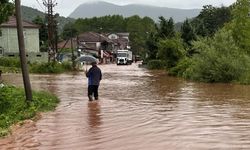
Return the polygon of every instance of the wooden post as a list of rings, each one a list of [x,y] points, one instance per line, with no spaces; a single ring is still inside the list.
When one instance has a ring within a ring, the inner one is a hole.
[[[27,64],[25,48],[24,39],[23,30],[22,19],[20,5],[20,0],[15,0],[16,18],[17,26],[18,42],[19,46],[19,50],[21,65],[22,72],[23,78],[23,80],[25,91],[27,103],[28,102],[32,101],[32,91],[29,76],[28,68]]]
[[[72,58],[71,56],[72,62],[72,67],[75,71],[76,67],[75,58],[74,52],[73,39],[71,36],[71,46]]]

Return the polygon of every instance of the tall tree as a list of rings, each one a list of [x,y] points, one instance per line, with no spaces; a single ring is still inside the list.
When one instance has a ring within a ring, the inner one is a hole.
[[[143,28],[143,30],[147,32],[148,33],[155,33],[156,31],[155,27],[155,23],[153,19],[149,17],[143,17],[145,18],[141,18],[143,19],[141,20],[144,25]]]
[[[171,38],[175,36],[174,23],[173,18],[171,18],[168,20],[166,19],[162,16],[159,17],[160,23],[158,28],[157,26],[157,30],[159,35],[158,35],[159,37],[164,39],[165,38]]]
[[[42,52],[46,52],[48,48],[48,30],[46,26],[45,19],[39,16],[37,16],[32,22],[40,26],[39,31],[40,48],[40,49]]]
[[[144,51],[146,47],[146,43],[145,43],[148,36],[148,33],[155,30],[154,27],[154,21],[151,19],[147,17],[141,18],[139,16],[135,15],[136,16],[132,16],[125,19],[126,25],[126,31],[130,33],[130,38],[132,50],[135,54],[141,54],[145,52],[146,51]]]
[[[191,46],[191,42],[196,39],[196,36],[193,28],[190,23],[188,19],[186,19],[183,24],[181,28],[181,37],[185,43],[189,46]]]
[[[170,17],[170,19],[168,21],[168,38],[173,38],[175,35],[175,28],[174,21],[172,17]]]
[[[148,51],[148,50],[153,51],[157,50],[158,49],[153,49],[154,46],[152,46],[157,44],[155,43],[157,39],[155,35],[156,33],[155,24],[154,20],[149,17],[145,17],[143,18],[142,18],[141,22],[144,26],[143,25],[143,29],[140,34],[140,35],[143,39],[142,45],[143,49],[140,53],[141,56],[145,56]],[[151,44],[150,43],[152,44],[151,47],[147,44]]]
[[[117,15],[111,15],[113,16],[108,15],[110,16],[97,17],[81,19],[77,19],[74,24],[74,27],[80,32],[92,31],[99,32],[100,28],[102,28],[102,31],[111,32],[123,32],[126,30],[126,26],[125,19],[124,20],[123,16]]]
[[[178,62],[184,55],[185,54],[184,51],[183,44],[181,38],[180,38],[176,36],[176,37],[169,39],[160,40],[158,43],[158,50],[157,57],[164,61],[165,62],[167,67],[170,68],[175,67]]]
[[[63,27],[62,37],[64,40],[72,38],[76,36],[78,32],[73,23],[71,22],[67,24]]]
[[[157,55],[158,47],[157,42],[158,44],[158,39],[156,35],[157,34],[151,33],[149,33],[149,36],[146,42],[146,46],[148,57],[147,59],[152,60],[157,59]]]
[[[126,20],[126,25],[127,23],[126,28],[128,29],[126,29],[130,34],[130,41],[132,42],[130,42],[132,49],[132,51],[136,54],[137,54],[141,51],[142,51],[144,47],[143,48],[144,39],[142,35],[142,34],[145,35],[143,28],[144,25],[143,24],[141,21],[141,18],[137,15],[124,19]]]
[[[216,31],[224,26],[224,24],[230,21],[231,19],[231,8],[229,7],[225,7],[223,6],[219,8],[215,7],[214,7],[211,5],[205,5],[207,6],[203,6],[203,8],[199,15],[192,21],[192,24],[195,26],[197,35],[206,36],[213,36]]]
[[[10,3],[9,0],[0,0],[0,24],[1,24],[9,19],[7,18],[12,15],[14,11],[14,7],[13,3]]]
[[[12,15],[14,11],[14,7],[13,3],[10,3],[9,0],[0,0],[0,24],[2,24],[2,23],[7,21],[9,17],[10,16]],[[1,28],[0,31],[0,35],[2,34],[1,32]]]
[[[230,27],[233,32],[233,36],[237,44],[244,50],[249,54],[250,54],[250,20],[249,16],[250,8],[250,1],[248,0],[237,0],[237,1],[233,7],[233,20],[231,24],[230,23]]]

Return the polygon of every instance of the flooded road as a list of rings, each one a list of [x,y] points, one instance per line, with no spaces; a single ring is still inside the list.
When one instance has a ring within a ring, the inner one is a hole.
[[[31,75],[32,87],[38,90],[47,90],[52,92],[60,98],[61,102],[55,111],[44,114],[40,120],[36,123],[24,126],[21,131],[6,139],[0,140],[0,149],[13,149],[70,150],[167,150],[185,150],[238,149],[250,149],[250,86],[223,84],[209,84],[189,82],[184,80],[166,76],[166,73],[161,71],[150,71],[140,68],[134,64],[130,66],[105,65],[99,67],[103,70],[103,78],[99,91],[100,98],[99,102],[88,102],[87,96],[87,80],[83,73],[54,75]],[[4,76],[4,80],[22,86],[22,79],[20,75],[10,75]]]

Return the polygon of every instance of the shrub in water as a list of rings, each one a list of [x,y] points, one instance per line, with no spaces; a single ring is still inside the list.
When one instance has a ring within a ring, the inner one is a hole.
[[[247,66],[249,60],[239,47],[235,43],[233,39],[231,31],[221,30],[216,34],[214,38],[201,39],[194,43],[194,47],[199,50],[199,54],[195,55],[192,59],[192,65],[189,66],[183,74],[184,77],[195,80],[205,82],[224,82],[239,81],[239,79],[244,73],[249,66]]]
[[[148,69],[153,69],[151,70],[158,69],[164,69],[165,63],[161,60],[150,60],[147,64]]]
[[[21,64],[20,66],[20,59],[16,57],[11,58],[13,57],[0,57],[0,66],[9,67],[13,67],[20,68]]]
[[[73,70],[70,68],[72,68],[70,63],[61,63],[63,64],[59,63],[55,62],[56,63],[48,63],[36,64],[32,64],[30,68],[30,72],[35,73],[64,73],[62,72]]]
[[[170,68],[176,66],[176,65],[180,59],[184,56],[184,51],[183,44],[180,38],[176,37],[175,38],[162,40],[159,42],[158,47],[159,47],[157,57],[164,61],[165,61],[167,68]]]
[[[191,64],[192,66],[192,60],[190,58],[186,57],[182,59],[181,59],[176,66],[170,69],[168,73],[170,75],[181,77],[183,76],[183,74],[187,69],[187,67],[188,69]]]

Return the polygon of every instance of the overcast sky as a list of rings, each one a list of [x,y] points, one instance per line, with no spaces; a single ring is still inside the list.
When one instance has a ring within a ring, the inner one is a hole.
[[[210,4],[214,6],[222,6],[220,5],[228,6],[237,1],[235,0],[104,0],[104,1],[112,3],[119,5],[134,4],[143,4],[157,6],[173,8],[182,8],[186,9],[191,8],[202,8],[202,6]],[[66,17],[72,13],[76,7],[83,3],[90,2],[95,2],[98,0],[55,0],[58,4],[55,8],[56,13],[58,13],[62,16]],[[45,8],[42,4],[42,0],[21,0],[22,4],[22,5],[29,6],[35,8],[44,12]]]

